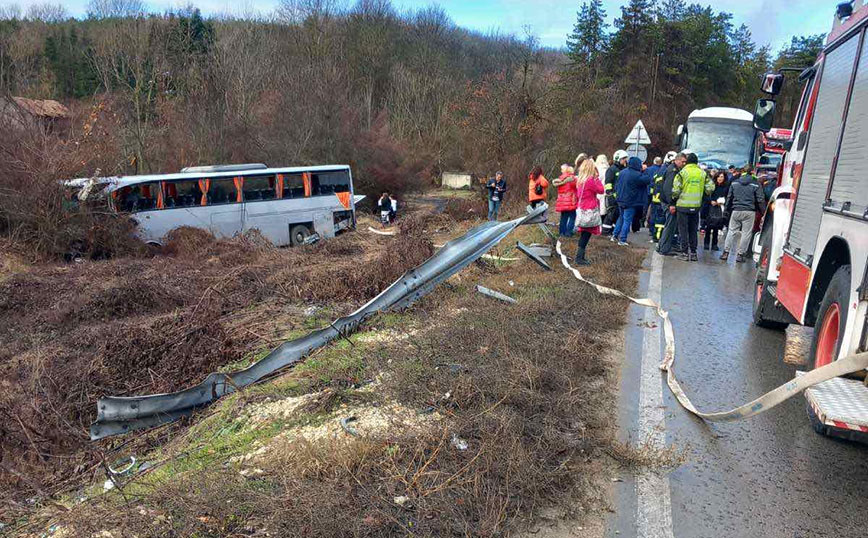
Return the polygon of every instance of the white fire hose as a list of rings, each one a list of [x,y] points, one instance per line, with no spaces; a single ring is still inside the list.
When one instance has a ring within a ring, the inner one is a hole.
[[[599,285],[585,279],[578,270],[570,265],[567,257],[563,254],[560,241],[556,241],[556,250],[561,259],[562,264],[579,280],[595,288],[599,293],[621,297],[641,306],[654,309],[663,322],[665,342],[664,359],[659,368],[666,372],[668,386],[680,404],[688,411],[705,420],[715,422],[730,422],[757,415],[777,405],[808,388],[834,378],[868,368],[868,352],[853,354],[806,373],[747,403],[729,411],[713,412],[702,412],[696,409],[677,380],[673,368],[675,356],[675,341],[673,328],[668,312],[655,302],[647,298],[633,298],[618,290]]]

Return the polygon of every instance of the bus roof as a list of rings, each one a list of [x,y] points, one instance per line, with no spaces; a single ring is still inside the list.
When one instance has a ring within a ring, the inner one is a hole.
[[[709,107],[707,108],[699,109],[692,111],[688,117],[688,120],[726,120],[753,123],[753,115],[749,112],[741,109],[725,107]]]
[[[349,170],[349,165],[319,165],[321,166],[298,167],[268,168],[219,172],[198,172],[120,176],[116,176],[93,178],[78,178],[64,181],[65,185],[72,187],[79,187],[83,186],[92,179],[95,179],[97,184],[110,184],[109,190],[112,191],[129,186],[147,182],[184,180],[206,178],[212,179],[221,178],[229,178],[250,175],[289,174],[307,172],[321,172],[343,170]]]

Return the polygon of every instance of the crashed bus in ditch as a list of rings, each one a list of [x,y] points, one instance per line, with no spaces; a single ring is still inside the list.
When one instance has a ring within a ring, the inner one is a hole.
[[[161,245],[169,232],[180,227],[192,227],[206,230],[218,237],[231,237],[256,229],[275,246],[300,245],[315,235],[321,238],[332,238],[336,233],[356,227],[355,205],[365,196],[354,196],[351,169],[346,165],[332,165],[304,167],[270,168],[262,164],[186,167],[180,173],[99,178],[83,178],[65,181],[63,185],[76,191],[80,201],[102,195],[112,211],[128,213],[137,224],[137,234],[145,243]]]

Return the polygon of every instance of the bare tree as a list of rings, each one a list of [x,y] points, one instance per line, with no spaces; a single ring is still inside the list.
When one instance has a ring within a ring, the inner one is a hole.
[[[145,3],[141,0],[89,0],[87,11],[89,17],[98,19],[113,18],[136,17],[143,16],[146,12]]]
[[[27,11],[27,19],[37,21],[48,23],[60,22],[69,18],[68,12],[64,6],[60,4],[46,3],[32,4]]]

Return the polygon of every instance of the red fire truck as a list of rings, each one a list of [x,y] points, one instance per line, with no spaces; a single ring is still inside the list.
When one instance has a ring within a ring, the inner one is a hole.
[[[867,350],[866,311],[868,307],[868,120],[868,46],[865,42],[868,23],[868,7],[857,1],[838,5],[834,26],[815,65],[802,71],[798,78],[804,86],[790,141],[785,142],[779,185],[771,197],[754,248],[757,269],[753,316],[757,326],[782,330],[793,322],[814,327],[808,367],[817,368],[852,353]],[[815,429],[823,434],[862,439],[868,431],[868,391],[863,374],[852,378],[835,378],[806,390],[807,408]],[[775,98],[784,82],[783,72],[766,74],[762,90],[772,97],[758,100],[754,122],[758,130],[768,131],[774,119]]]

